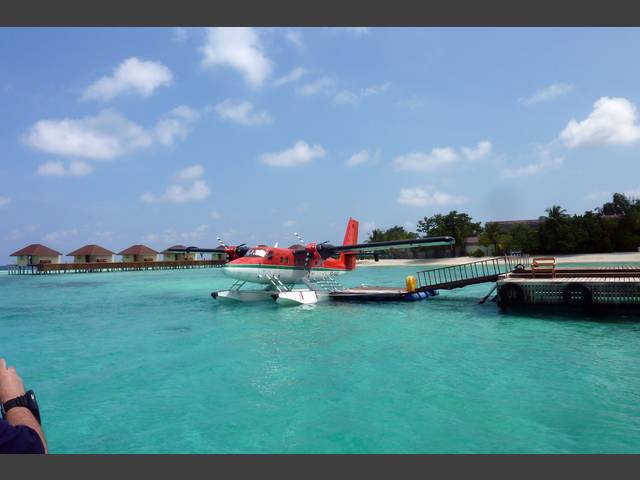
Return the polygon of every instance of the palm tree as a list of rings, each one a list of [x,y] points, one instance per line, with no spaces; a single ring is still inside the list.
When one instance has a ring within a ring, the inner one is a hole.
[[[548,208],[545,210],[547,214],[547,218],[558,221],[568,216],[568,215],[565,209],[558,205],[552,205],[552,207]]]

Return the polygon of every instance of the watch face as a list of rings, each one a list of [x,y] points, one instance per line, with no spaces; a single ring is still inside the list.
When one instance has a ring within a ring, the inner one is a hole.
[[[30,406],[35,407],[37,410],[38,406],[34,392],[31,390],[26,393],[27,400]]]

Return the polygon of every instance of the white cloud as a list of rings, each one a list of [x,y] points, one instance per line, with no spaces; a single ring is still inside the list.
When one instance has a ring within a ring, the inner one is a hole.
[[[396,157],[391,161],[397,170],[408,171],[419,171],[426,172],[435,171],[452,165],[461,161],[463,158],[471,161],[484,159],[492,153],[492,144],[488,141],[484,140],[479,142],[475,148],[463,147],[458,151],[451,147],[446,147],[434,148],[429,152],[414,152]]]
[[[73,160],[69,162],[69,166],[67,168],[62,161],[55,161],[47,162],[38,166],[36,173],[43,176],[74,177],[72,176],[79,177],[88,175],[94,171],[94,167],[91,165],[85,162],[77,160]]]
[[[296,225],[296,221],[294,220],[287,220],[282,223],[283,228],[284,227],[292,227]]]
[[[185,138],[191,130],[191,124],[200,118],[200,113],[183,104],[163,116],[152,129],[145,128],[131,121],[114,110],[103,110],[93,117],[54,119],[41,120],[32,125],[28,131],[21,136],[21,140],[30,147],[51,154],[78,157],[95,160],[110,160],[127,154],[137,149],[149,147],[156,143],[169,147],[179,138]],[[59,163],[51,162],[44,167],[42,174],[54,174],[62,172]],[[68,175],[80,175],[80,164],[75,164],[75,169],[69,170]]]
[[[640,187],[638,187],[634,189],[630,189],[623,191],[623,194],[627,197],[633,199],[640,199]]]
[[[345,163],[347,166],[352,167],[358,166],[368,162],[373,162],[379,160],[381,155],[380,150],[378,150],[371,152],[365,149],[358,152],[352,155]]]
[[[177,181],[185,181],[194,180],[202,177],[204,173],[204,167],[198,164],[197,165],[193,165],[185,168],[181,170],[174,175],[174,179]]]
[[[255,110],[252,104],[248,101],[235,101],[228,99],[214,106],[215,111],[221,119],[228,120],[242,125],[249,126],[268,124],[272,122],[271,117],[268,112],[264,110],[260,111]]]
[[[336,32],[344,32],[353,34],[357,36],[367,35],[365,34],[369,33],[369,27],[334,27],[332,30]]]
[[[361,88],[355,91],[343,90],[337,93],[334,97],[334,102],[341,104],[356,104],[363,98],[371,96],[379,95],[387,91],[391,84],[389,83],[384,83],[386,84],[374,85],[367,87]]]
[[[575,89],[574,85],[566,83],[554,83],[533,93],[533,94],[527,97],[523,97],[518,100],[522,105],[529,105],[549,101],[571,93]]]
[[[185,139],[191,130],[191,124],[200,118],[200,113],[185,105],[182,105],[175,108],[156,123],[155,130],[155,136],[157,141],[164,146],[170,146],[174,144],[177,139]]]
[[[327,93],[333,90],[335,87],[336,82],[332,77],[324,76],[310,83],[298,87],[297,91],[298,95],[303,96],[310,96],[315,95],[321,93]]]
[[[104,76],[86,88],[83,93],[83,99],[108,101],[122,94],[136,93],[145,97],[151,96],[158,87],[171,85],[173,78],[171,71],[162,63],[142,60],[135,57],[130,57],[114,68],[112,76]]]
[[[200,165],[192,165],[174,174],[173,178],[177,183],[172,184],[167,187],[162,195],[156,195],[147,191],[140,197],[143,202],[148,203],[177,203],[177,204],[203,200],[210,196],[211,192],[205,181],[200,178],[204,173],[204,168]]]
[[[469,160],[481,160],[485,158],[491,154],[492,150],[492,146],[491,142],[487,141],[482,141],[478,143],[475,149],[470,148],[466,147],[461,148],[462,154]]]
[[[199,112],[186,105],[180,105],[172,110],[169,114],[177,118],[180,118],[186,121],[197,121],[201,116]]]
[[[407,108],[411,110],[416,110],[425,106],[425,100],[421,98],[417,97],[409,97],[411,98],[402,99],[396,102],[396,105]]]
[[[415,152],[393,158],[392,163],[398,170],[415,171],[422,171],[426,172],[436,170],[440,168],[448,166],[458,161],[459,157],[455,150],[449,147],[443,148],[433,148],[430,153]]]
[[[637,122],[638,116],[636,107],[625,98],[618,98],[602,97],[593,104],[593,110],[586,119],[579,122],[572,119],[558,137],[570,148],[575,148],[583,146],[608,145],[625,145],[632,144],[640,140],[640,126]]]
[[[114,232],[110,231],[95,231],[94,234],[96,237],[102,240],[109,239],[113,238],[114,234]]]
[[[0,196],[0,208],[2,208],[10,203],[10,198],[9,198],[5,196]]]
[[[203,180],[196,180],[191,184],[186,186],[179,184],[173,184],[168,186],[163,195],[157,196],[149,192],[142,194],[141,199],[147,203],[185,203],[193,201],[205,200],[210,194],[210,190]]]
[[[200,224],[192,230],[187,232],[179,232],[173,228],[169,228],[160,233],[151,233],[144,236],[144,241],[154,242],[161,241],[169,243],[180,241],[190,242],[201,239],[208,230],[208,225],[204,224]]]
[[[605,200],[611,197],[611,193],[607,191],[594,191],[596,192],[591,192],[586,195],[585,198],[592,201]]]
[[[263,154],[259,159],[260,162],[270,166],[281,167],[292,167],[304,165],[312,162],[314,159],[324,157],[326,153],[325,149],[319,144],[309,146],[306,142],[299,140],[290,148],[279,152]]]
[[[76,119],[47,119],[36,122],[22,138],[23,142],[35,149],[48,153],[60,155],[81,157],[100,160],[105,159],[111,159],[125,154],[135,149],[150,146],[153,142],[153,135],[145,129],[112,110],[103,110],[95,116]]]
[[[468,198],[461,196],[457,196],[438,191],[430,187],[424,188],[416,187],[414,188],[404,188],[400,190],[397,200],[398,204],[416,207],[430,206],[435,205],[439,206],[444,205],[452,205],[466,203]]]
[[[301,78],[308,73],[308,70],[301,67],[295,67],[292,71],[285,75],[275,80],[272,84],[275,87],[279,87],[290,83],[297,82]]]
[[[43,240],[45,242],[57,243],[64,240],[68,238],[77,236],[79,232],[77,228],[73,228],[68,230],[58,231],[51,232],[44,235]]]
[[[266,56],[258,34],[255,29],[248,27],[214,27],[207,29],[205,44],[200,49],[203,56],[202,65],[206,67],[213,67],[224,66],[232,68],[242,74],[246,83],[253,87],[261,87],[272,72],[272,63]]]
[[[550,169],[556,168],[562,165],[565,161],[560,157],[556,157],[551,159],[545,160],[517,168],[509,168],[502,170],[501,175],[502,178],[515,178],[536,175]]]
[[[189,32],[188,28],[182,27],[176,27],[172,29],[172,36],[173,40],[177,43],[183,43],[187,40],[189,36]]]
[[[217,211],[211,211],[209,215],[212,219],[216,219],[216,220],[221,218],[223,216]]]
[[[362,231],[367,234],[371,232],[378,227],[377,223],[373,221],[369,221],[362,224]]]
[[[302,34],[303,33],[298,30],[288,30],[284,32],[284,37],[291,43],[298,48],[303,48],[304,44],[302,40]]]
[[[351,91],[344,90],[335,94],[333,99],[335,103],[342,104],[349,104],[354,105],[359,101],[359,96],[355,93]]]
[[[18,240],[22,238],[26,235],[32,233],[38,229],[38,226],[30,224],[25,226],[12,229],[9,235],[4,238],[6,238],[13,241]]]

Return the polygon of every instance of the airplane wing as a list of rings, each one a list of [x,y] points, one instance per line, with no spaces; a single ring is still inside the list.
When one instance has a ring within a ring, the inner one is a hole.
[[[192,252],[201,253],[226,253],[225,249],[221,247],[215,248],[208,248],[188,247],[184,249],[175,249],[171,248],[166,251],[177,253],[194,253]]]
[[[327,254],[332,255],[341,252],[353,253],[377,251],[395,249],[403,249],[421,247],[450,246],[455,244],[455,238],[448,236],[440,236],[436,237],[429,237],[405,240],[397,240],[357,244],[337,246],[322,244],[317,245],[319,252],[323,250],[323,254]]]

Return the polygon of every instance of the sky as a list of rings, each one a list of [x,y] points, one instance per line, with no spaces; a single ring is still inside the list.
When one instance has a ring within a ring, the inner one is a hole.
[[[31,243],[42,243],[65,253],[92,242],[117,252],[139,242],[160,250],[175,244],[215,247],[219,235],[228,243],[293,245],[296,231],[306,241],[341,241],[349,216],[360,221],[361,240],[372,229],[402,225],[412,230],[420,218],[454,210],[467,212],[477,221],[536,218],[555,203],[574,214],[594,209],[617,191],[640,197],[640,118],[640,62],[636,62],[640,28],[359,28],[2,28],[0,34],[0,263],[8,263],[12,252]]]

